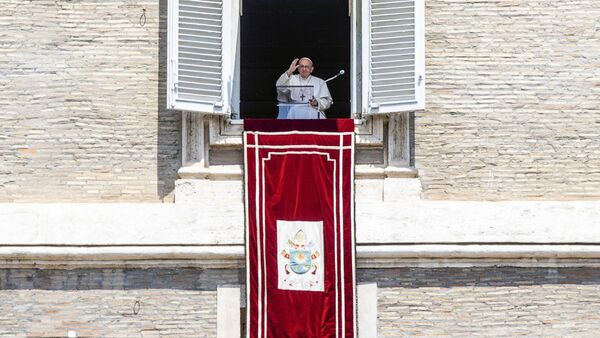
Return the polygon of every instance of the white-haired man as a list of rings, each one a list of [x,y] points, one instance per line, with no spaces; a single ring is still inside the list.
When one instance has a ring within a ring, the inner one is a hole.
[[[333,102],[332,98],[325,81],[313,75],[314,67],[312,60],[307,57],[294,59],[287,70],[279,78],[276,83],[278,95],[278,102],[285,103],[299,104],[298,106],[292,105],[290,110],[286,110],[282,115],[281,110],[278,118],[307,119],[311,119],[326,118],[324,111],[328,109]],[[293,74],[297,69],[300,74]]]

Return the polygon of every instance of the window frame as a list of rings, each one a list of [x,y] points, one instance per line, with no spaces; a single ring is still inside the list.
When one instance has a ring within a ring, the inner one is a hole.
[[[348,0],[352,2],[350,7],[351,25],[350,33],[351,37],[351,117],[360,120],[370,115],[398,113],[425,109],[425,61],[424,0],[414,0],[415,32],[414,30],[415,56],[414,64],[415,68],[415,102],[403,102],[381,103],[374,102],[371,98],[370,59],[371,0]],[[169,109],[173,109],[212,115],[220,115],[225,117],[229,120],[239,120],[240,94],[240,19],[242,9],[240,1],[221,0],[221,23],[222,27],[221,62],[221,100],[216,102],[186,102],[178,99],[176,94],[178,49],[178,20],[180,0],[169,0],[168,7],[168,54],[167,105]]]

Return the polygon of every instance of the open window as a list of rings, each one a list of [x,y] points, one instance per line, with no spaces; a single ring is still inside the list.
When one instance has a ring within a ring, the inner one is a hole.
[[[348,74],[350,63],[350,19],[347,0],[307,0],[303,1],[289,0],[268,1],[260,0],[244,0],[240,27],[241,44],[240,73],[241,95],[240,106],[241,118],[276,117],[276,103],[275,81],[288,68],[292,59],[307,56],[313,60],[315,69],[312,75],[325,79],[332,77],[342,69]],[[333,80],[327,84],[335,103],[327,110],[327,117],[350,117],[350,82],[347,74]]]
[[[229,116],[234,119],[248,117],[275,117],[275,80],[286,69],[293,58],[307,55],[315,60],[315,75],[326,78],[344,68],[349,76],[334,80],[330,85],[335,106],[330,117],[355,117],[371,114],[384,114],[424,109],[424,0],[309,0],[301,2],[286,0],[273,1],[243,0],[243,6],[236,0],[169,0],[168,47],[168,105],[171,109]]]

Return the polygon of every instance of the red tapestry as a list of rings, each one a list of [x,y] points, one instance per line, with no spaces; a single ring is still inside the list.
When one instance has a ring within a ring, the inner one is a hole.
[[[330,120],[295,121],[283,120],[246,120],[244,133],[246,228],[247,307],[247,337],[255,338],[312,337],[356,337],[355,294],[355,259],[353,205],[354,123],[352,119]]]

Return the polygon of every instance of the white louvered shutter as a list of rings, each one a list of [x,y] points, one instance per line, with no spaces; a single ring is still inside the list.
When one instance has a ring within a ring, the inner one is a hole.
[[[169,0],[169,6],[168,97],[168,108],[212,114],[221,114],[226,115],[230,113],[230,85],[233,66],[230,61],[231,57],[223,56],[232,51],[231,37],[238,32],[231,32],[232,28],[237,29],[238,25],[227,22],[232,20],[230,0]]]
[[[363,97],[364,112],[368,114],[389,113],[418,110],[424,108],[424,57],[423,0],[372,0],[363,2],[363,10],[365,21],[363,25]]]

